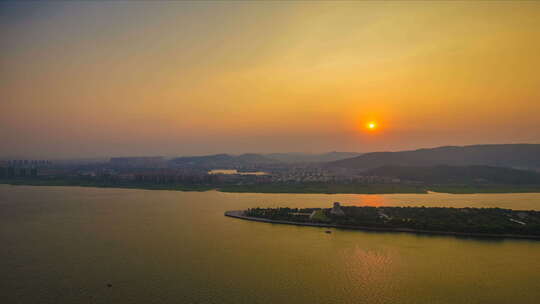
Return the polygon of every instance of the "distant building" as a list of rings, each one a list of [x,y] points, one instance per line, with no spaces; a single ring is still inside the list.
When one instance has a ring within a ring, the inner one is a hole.
[[[341,207],[339,202],[334,202],[333,207],[330,212],[332,215],[339,216],[345,216],[345,214]]]

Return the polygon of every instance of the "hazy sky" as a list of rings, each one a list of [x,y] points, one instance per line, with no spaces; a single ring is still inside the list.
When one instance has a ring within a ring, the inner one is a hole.
[[[395,150],[446,145],[529,142],[540,143],[540,2],[494,2],[490,1],[438,2],[277,2],[208,2],[154,1],[126,2],[87,1],[83,2],[0,2],[0,156],[51,157],[145,155],[179,155],[217,153],[300,151],[306,152]],[[375,131],[366,131],[365,123],[375,120],[379,126]]]

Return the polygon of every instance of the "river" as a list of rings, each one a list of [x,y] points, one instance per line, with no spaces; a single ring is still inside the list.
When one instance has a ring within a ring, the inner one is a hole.
[[[360,195],[220,193],[215,191],[193,192],[67,187],[44,187],[0,185],[0,293],[2,303],[371,303],[538,303],[540,299],[540,241],[522,240],[465,238],[408,234],[336,230],[327,235],[322,228],[268,224],[239,220],[223,216],[224,211],[254,207],[329,207],[335,200],[347,205],[490,207],[540,210],[540,194],[487,194],[457,195],[433,193],[426,194]]]

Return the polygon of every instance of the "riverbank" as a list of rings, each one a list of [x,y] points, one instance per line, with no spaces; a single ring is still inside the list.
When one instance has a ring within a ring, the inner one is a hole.
[[[160,184],[126,183],[118,182],[112,183],[96,181],[56,179],[50,180],[43,180],[37,179],[35,180],[0,180],[0,184],[4,184],[18,186],[66,186],[83,187],[106,188],[133,189],[154,190],[190,191],[196,191],[200,192],[205,191],[214,190],[214,187],[203,185],[170,185]]]
[[[324,228],[332,228],[352,230],[357,230],[379,232],[389,232],[412,233],[419,234],[440,235],[464,237],[495,238],[529,239],[536,240],[540,240],[540,236],[530,235],[500,234],[474,233],[449,232],[443,231],[435,231],[414,229],[402,228],[385,228],[361,226],[353,226],[319,223],[299,222],[280,220],[273,220],[264,218],[252,217],[244,215],[244,210],[234,210],[232,211],[227,211],[223,214],[228,217],[252,221],[276,224],[281,224],[301,226],[306,226]]]
[[[436,186],[427,186],[428,191],[436,192],[440,193],[457,194],[468,194],[491,193],[497,194],[510,193],[540,193],[540,185],[479,185],[475,186],[467,185],[458,186],[452,185],[438,185]]]
[[[314,183],[292,184],[264,184],[242,185],[195,185],[139,183],[118,181],[100,181],[69,179],[11,179],[9,180],[0,180],[0,184],[36,186],[67,186],[134,189],[155,190],[190,191],[206,191],[215,190],[220,192],[239,193],[272,193],[295,194],[426,194],[431,191],[432,192],[454,194],[497,193],[540,193],[540,186],[514,186],[510,185],[488,186],[428,186],[412,185],[390,184],[336,184]]]
[[[69,186],[88,187],[111,188],[118,188],[156,190],[191,191],[206,191],[215,190],[220,192],[239,193],[274,193],[323,194],[404,194],[408,193],[427,194],[427,190],[423,187],[415,186],[388,184],[332,184],[316,183],[294,184],[268,184],[246,185],[190,185],[168,184],[156,184],[121,181],[101,181],[70,179],[15,179],[11,180],[0,180],[0,184],[38,186]]]
[[[229,185],[218,187],[218,191],[224,192],[245,193],[303,193],[326,194],[406,194],[410,193],[419,194],[427,194],[427,190],[424,186],[395,184],[348,184],[326,183],[271,183],[267,184],[239,185]]]

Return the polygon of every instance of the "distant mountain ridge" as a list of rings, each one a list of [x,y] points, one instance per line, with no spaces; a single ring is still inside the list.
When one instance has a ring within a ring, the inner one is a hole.
[[[313,154],[297,152],[285,153],[277,153],[265,154],[266,157],[283,162],[287,162],[291,163],[296,162],[328,162],[333,161],[350,158],[362,155],[361,153],[353,152],[338,152],[334,151],[332,152],[317,154]]]
[[[439,165],[462,166],[472,166],[470,165],[505,167],[534,170],[540,169],[540,144],[496,144],[492,145],[449,146],[427,149],[422,149],[409,151],[389,152],[377,152],[367,153],[356,157],[330,162],[326,165],[330,167],[360,169],[366,170],[386,166],[434,166]]]
[[[225,168],[242,166],[263,165],[268,164],[291,163],[322,163],[349,158],[361,155],[360,153],[352,152],[331,152],[327,153],[318,154],[300,153],[277,153],[265,154],[247,153],[239,155],[221,154],[198,156],[190,156],[178,157],[171,160],[172,163],[178,166],[189,167],[200,167]]]
[[[276,163],[277,161],[258,154],[249,153],[236,156],[227,154],[220,154],[201,156],[194,156],[178,157],[171,160],[172,163],[179,166],[192,167],[227,168],[241,166],[247,166],[259,164],[265,164]]]

